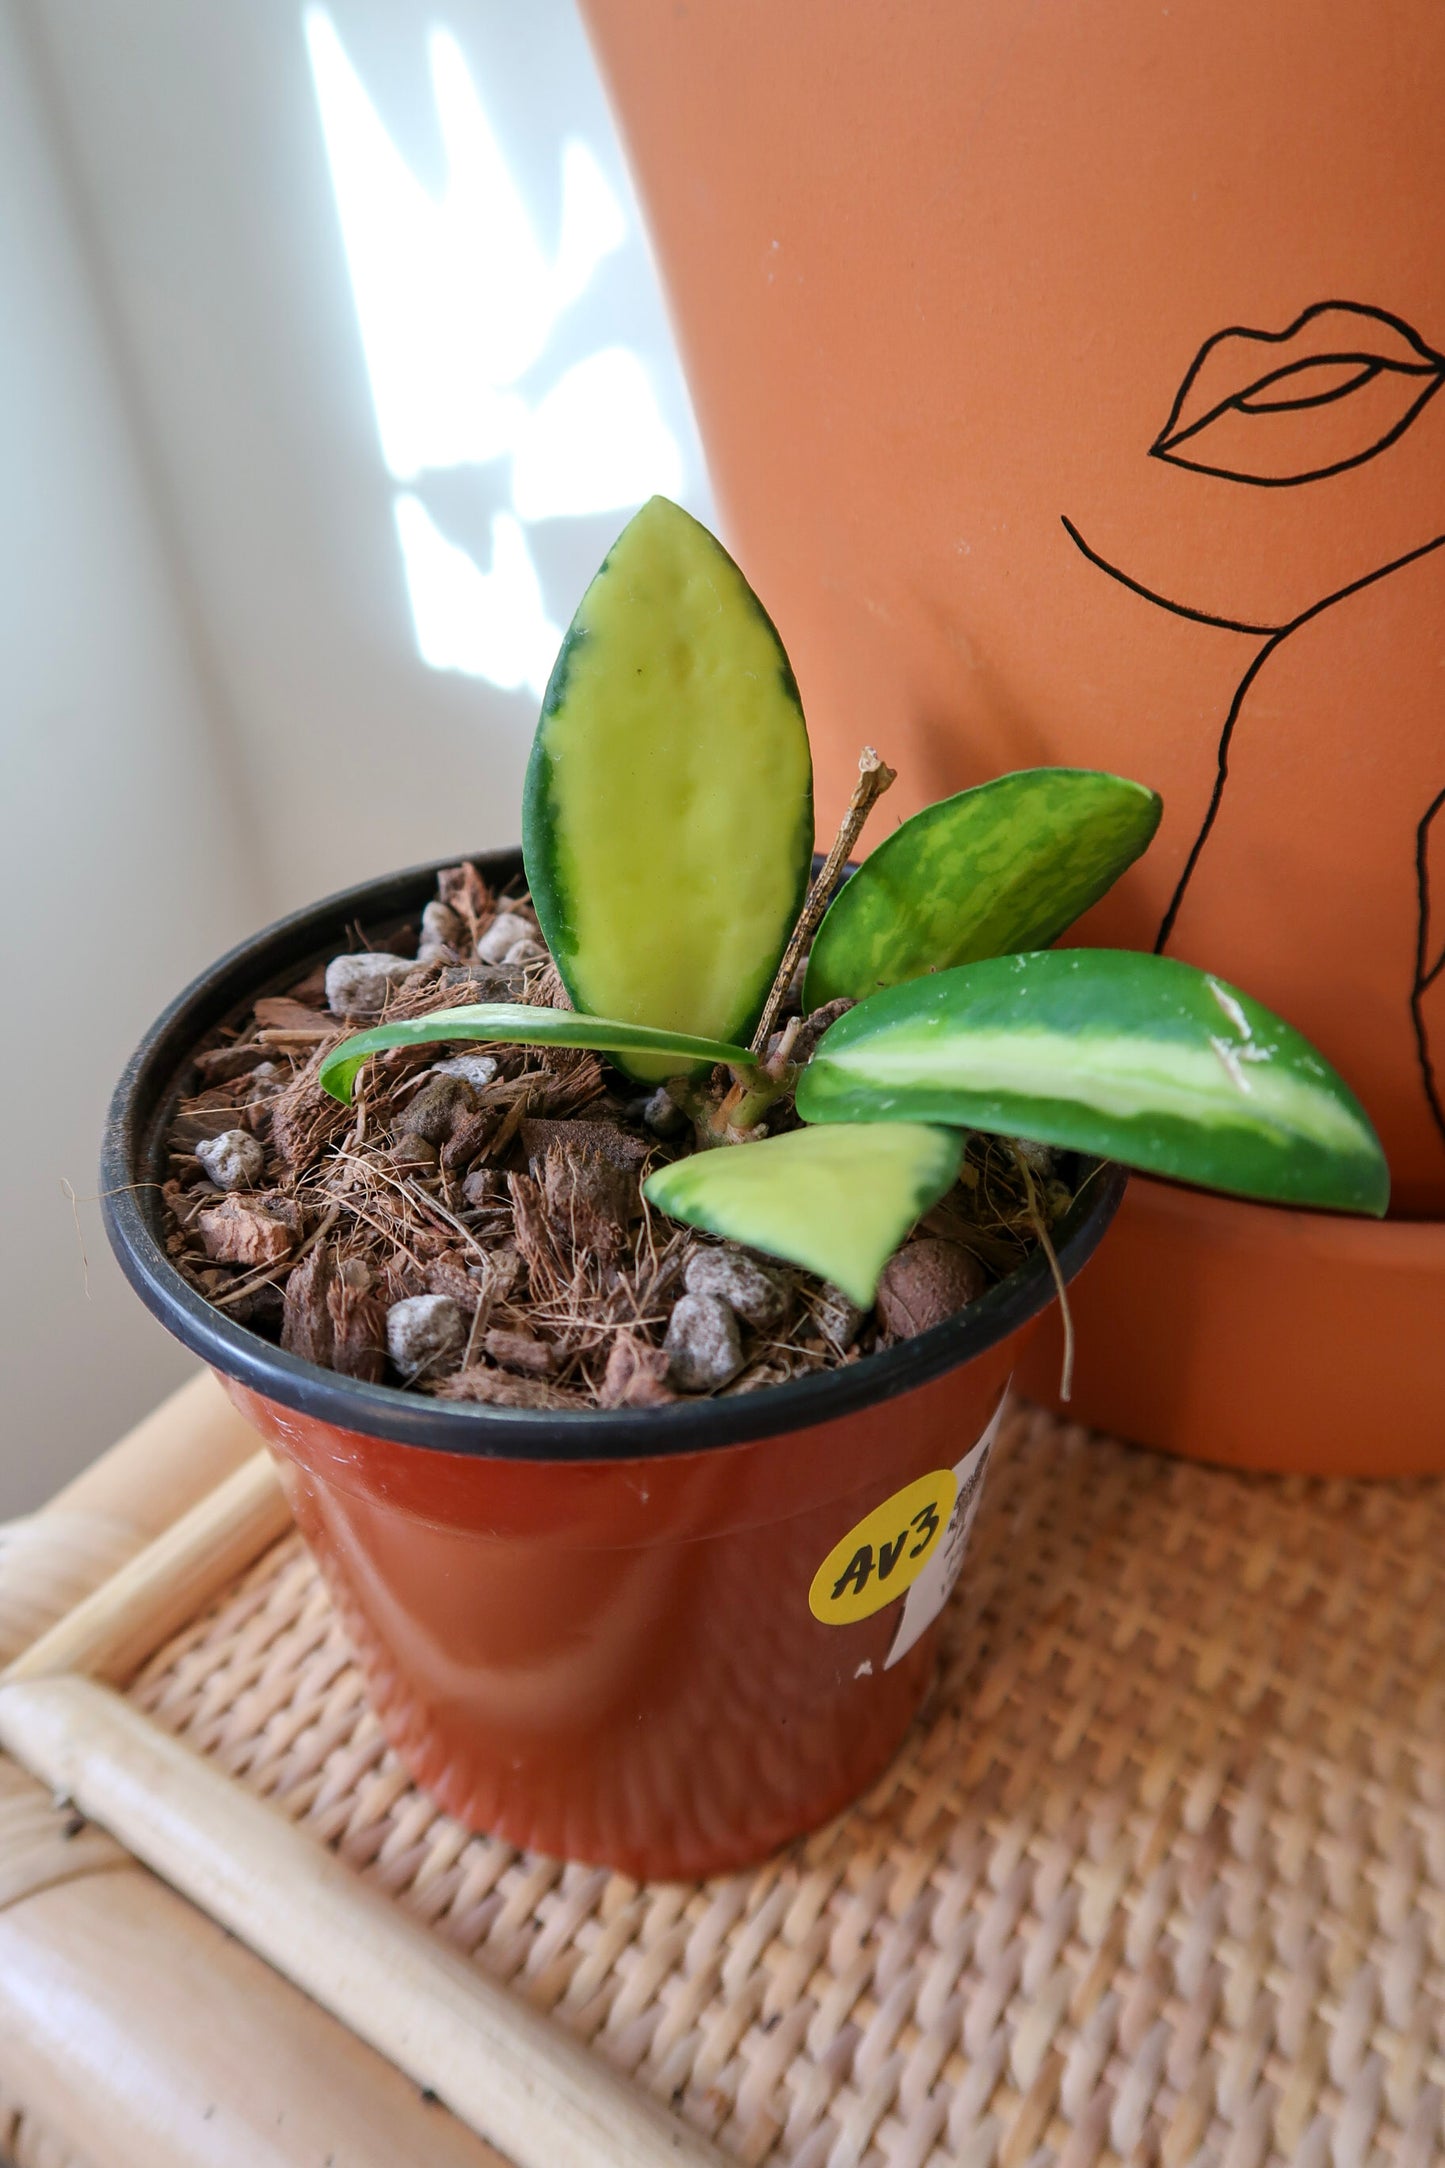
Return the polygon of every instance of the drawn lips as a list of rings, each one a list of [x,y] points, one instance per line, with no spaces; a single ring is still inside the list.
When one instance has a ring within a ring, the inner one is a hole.
[[[1408,323],[1388,312],[1353,303],[1323,302],[1308,309],[1285,330],[1274,334],[1235,326],[1211,336],[1195,358],[1150,454],[1180,467],[1257,486],[1290,486],[1343,472],[1377,455],[1402,436],[1445,380],[1445,358],[1428,347]]]

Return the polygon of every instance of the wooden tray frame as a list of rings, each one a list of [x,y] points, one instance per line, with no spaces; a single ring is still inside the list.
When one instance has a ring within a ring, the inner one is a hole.
[[[719,2151],[547,2019],[517,2000],[358,1878],[310,1836],[153,1723],[119,1691],[165,1641],[286,1532],[291,1520],[268,1455],[258,1451],[47,1629],[0,1674],[0,1747],[50,1790],[243,1943],[522,2168],[720,2168]]]

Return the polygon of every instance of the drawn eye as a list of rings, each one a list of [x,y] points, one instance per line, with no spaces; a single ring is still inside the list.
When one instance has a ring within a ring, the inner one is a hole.
[[[1195,358],[1150,455],[1183,468],[1258,486],[1290,486],[1336,474],[1370,459],[1398,440],[1445,380],[1445,362],[1402,319],[1363,305],[1329,302],[1315,305],[1278,334],[1234,327],[1211,336]]]

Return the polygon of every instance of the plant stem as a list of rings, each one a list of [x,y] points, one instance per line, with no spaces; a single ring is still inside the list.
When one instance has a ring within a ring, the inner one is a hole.
[[[785,1027],[775,1052],[751,1074],[733,1070],[734,1082],[719,1111],[718,1126],[723,1135],[744,1135],[762,1121],[773,1104],[793,1090],[798,1071],[790,1056],[801,1020],[794,1016]]]
[[[852,850],[874,805],[896,778],[896,772],[887,766],[872,747],[865,748],[859,760],[859,778],[837,835],[822,868],[811,887],[780,964],[751,1043],[752,1052],[763,1053],[797,966],[812,938],[846,866]]]

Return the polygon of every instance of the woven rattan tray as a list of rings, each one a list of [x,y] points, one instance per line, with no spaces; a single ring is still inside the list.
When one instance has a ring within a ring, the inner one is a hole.
[[[944,1664],[929,1710],[874,1793],[829,1828],[753,1873],[707,1884],[645,1886],[466,1834],[418,1794],[381,1740],[335,1617],[259,1459],[245,1466],[30,1648],[0,1687],[0,1742],[20,1761],[525,2168],[737,2161],[772,2168],[1087,2168],[1087,2164],[1428,2168],[1445,2148],[1445,1484],[1371,1486],[1238,1476],[1156,1458],[1018,1410],[1007,1423],[948,1624]]]

